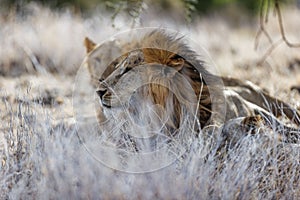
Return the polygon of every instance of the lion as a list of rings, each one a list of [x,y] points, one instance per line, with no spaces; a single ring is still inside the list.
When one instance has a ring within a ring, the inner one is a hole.
[[[93,85],[101,103],[98,109],[98,118],[99,122],[107,121],[108,111],[114,111],[125,107],[138,124],[146,107],[152,104],[151,111],[157,120],[148,119],[148,123],[156,123],[170,134],[176,134],[182,123],[186,118],[187,114],[195,118],[194,128],[199,133],[205,129],[216,126],[220,128],[225,136],[230,138],[230,130],[234,127],[238,127],[247,132],[252,132],[262,126],[267,126],[271,128],[282,127],[277,130],[282,136],[282,140],[293,142],[298,140],[298,129],[287,126],[280,121],[279,117],[283,116],[296,126],[300,126],[300,116],[297,110],[286,103],[273,97],[256,85],[250,82],[228,77],[222,77],[212,74],[205,68],[205,64],[193,50],[179,37],[167,33],[161,30],[157,30],[146,34],[142,37],[126,43],[119,41],[112,41],[106,46],[96,44],[90,38],[85,38],[85,43],[87,55],[85,62],[90,73]]]

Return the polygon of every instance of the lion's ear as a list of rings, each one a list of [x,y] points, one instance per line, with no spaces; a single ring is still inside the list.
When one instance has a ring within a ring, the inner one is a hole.
[[[87,37],[85,37],[84,42],[84,44],[86,48],[86,52],[89,53],[90,52],[95,48],[96,44],[97,43],[95,43],[90,39]]]

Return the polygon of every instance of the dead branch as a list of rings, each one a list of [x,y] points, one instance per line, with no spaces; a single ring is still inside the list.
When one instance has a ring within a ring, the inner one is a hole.
[[[278,21],[279,25],[282,38],[286,45],[292,48],[298,48],[300,47],[300,43],[293,43],[288,40],[285,33],[283,25],[283,19],[281,14],[281,10],[279,4],[279,0],[275,0],[275,9],[278,16]]]
[[[277,19],[280,31],[281,37],[281,39],[276,41],[275,44],[273,41],[265,26],[268,22],[268,20],[270,9],[272,5],[272,0],[261,0],[260,11],[260,18],[259,16],[260,21],[260,25],[255,38],[255,50],[257,49],[261,36],[264,35],[268,40],[270,44],[270,46],[263,56],[259,61],[258,64],[262,64],[282,42],[291,48],[298,48],[300,47],[300,43],[292,43],[286,36],[285,30],[283,24],[283,18],[281,13],[281,9],[279,3],[280,0],[273,0],[274,4],[274,10],[275,14],[278,18]]]

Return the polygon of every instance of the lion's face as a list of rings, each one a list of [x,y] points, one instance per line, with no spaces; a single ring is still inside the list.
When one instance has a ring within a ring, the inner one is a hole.
[[[184,113],[189,112],[198,117],[201,113],[203,119],[207,121],[210,116],[210,95],[207,87],[196,68],[187,60],[175,51],[173,52],[155,46],[151,47],[141,45],[128,52],[122,52],[121,56],[115,58],[101,70],[101,75],[97,75],[96,91],[102,106],[100,110],[105,115],[112,110],[123,110],[138,120],[143,118],[143,113],[148,110],[164,124],[173,129],[177,129],[183,119]],[[91,59],[87,61],[89,69],[99,68],[99,64],[90,61],[97,60],[101,62],[101,55],[95,59],[95,55],[99,47],[91,48],[91,45],[86,45]],[[110,47],[123,50],[122,48]],[[91,72],[97,70],[89,70]],[[207,106],[200,106],[206,104]]]
[[[177,57],[174,61],[174,65],[169,64],[170,66],[161,64],[157,62],[147,62],[143,50],[137,50],[128,53],[120,59],[118,63],[114,68],[110,75],[106,77],[100,78],[99,84],[97,88],[97,92],[104,110],[115,108],[126,109],[137,119],[141,118],[140,114],[150,107],[153,115],[155,115],[170,127],[175,129],[178,128],[180,121],[180,117],[184,108],[192,110],[191,107],[196,105],[196,99],[194,91],[191,85],[178,70],[179,62]]]
[[[137,85],[141,85],[145,76],[141,76],[139,72],[136,67],[142,62],[143,58],[139,51],[135,51],[137,52],[132,52],[127,55],[122,56],[115,61],[110,64],[99,80],[97,91],[103,106],[108,108],[113,107],[117,107],[121,106],[121,104],[126,102],[132,93],[134,93]]]

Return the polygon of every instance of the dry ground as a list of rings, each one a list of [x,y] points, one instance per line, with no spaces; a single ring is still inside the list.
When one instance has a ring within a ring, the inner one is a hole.
[[[213,152],[217,147],[200,140],[195,142],[184,160],[180,160],[168,167],[155,172],[137,175],[117,172],[98,163],[89,156],[77,139],[72,102],[73,87],[76,73],[85,55],[83,40],[86,35],[101,43],[115,33],[131,28],[131,24],[121,18],[117,18],[114,29],[107,15],[96,13],[85,19],[70,12],[56,12],[34,5],[30,5],[24,10],[23,17],[13,14],[0,16],[0,136],[0,199],[47,198],[60,199],[64,198],[85,199],[127,198],[150,199],[154,198],[167,199],[188,199],[192,198],[203,199],[250,199],[265,198],[274,199],[281,198],[300,198],[300,149],[298,145],[281,144],[266,136],[245,137],[234,150],[221,161],[212,153],[207,156],[207,152]],[[282,43],[261,65],[257,64],[270,46],[265,37],[261,37],[258,50],[254,50],[255,35],[258,28],[258,23],[245,20],[228,21],[223,17],[214,15],[196,20],[193,24],[184,25],[159,17],[158,21],[151,12],[142,15],[140,26],[155,26],[171,28],[182,32],[208,51],[216,67],[219,74],[250,80],[266,89],[273,95],[290,103],[296,107],[300,105],[300,95],[295,91],[290,91],[291,86],[300,84],[300,50],[288,48]],[[288,8],[284,11],[285,25],[290,39],[299,41],[300,24],[297,20],[300,16],[300,11],[294,8]],[[276,21],[271,18],[268,28],[275,42],[280,36]]]

